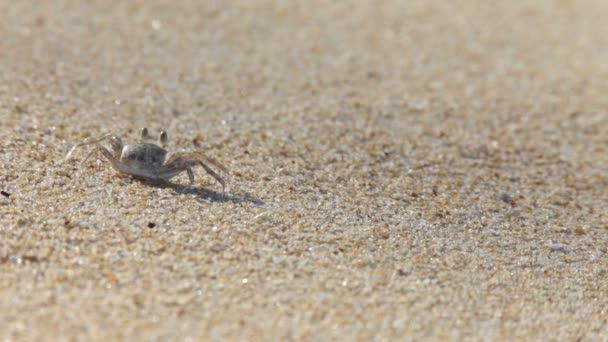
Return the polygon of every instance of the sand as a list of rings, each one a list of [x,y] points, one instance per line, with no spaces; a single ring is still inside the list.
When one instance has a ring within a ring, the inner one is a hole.
[[[604,1],[298,1],[138,1],[122,2],[94,1],[0,1],[0,10],[0,254],[0,338],[10,340],[447,340],[608,340],[608,3]],[[166,184],[120,175],[99,155],[78,166],[87,149],[77,151],[75,161],[62,160],[72,144],[112,131],[133,144],[143,126],[168,132],[170,151],[201,151],[229,167],[227,191],[201,169],[196,169],[196,186],[190,190],[185,172]]]

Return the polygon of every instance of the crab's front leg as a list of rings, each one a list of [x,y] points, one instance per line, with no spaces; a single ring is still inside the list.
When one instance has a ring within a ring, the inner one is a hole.
[[[114,138],[111,140],[117,139],[121,146],[120,138],[117,137],[113,134],[109,133],[96,138],[90,138],[86,139],[80,143],[77,144],[72,147],[66,156],[64,160],[65,161],[69,160],[76,149],[87,145],[94,144],[98,143],[104,140],[110,138]]]
[[[98,144],[82,159],[81,163],[81,167],[90,157],[90,156],[97,152],[101,153],[110,163],[113,168],[118,171],[120,171],[120,169],[119,165],[120,161],[114,157],[114,155],[108,150],[104,147]]]

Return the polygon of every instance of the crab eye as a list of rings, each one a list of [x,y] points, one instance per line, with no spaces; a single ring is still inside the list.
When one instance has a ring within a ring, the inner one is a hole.
[[[141,138],[148,138],[149,136],[149,132],[147,128],[145,127],[141,129]]]
[[[159,140],[161,144],[165,144],[168,140],[168,136],[166,132],[165,131],[161,131],[160,133]]]

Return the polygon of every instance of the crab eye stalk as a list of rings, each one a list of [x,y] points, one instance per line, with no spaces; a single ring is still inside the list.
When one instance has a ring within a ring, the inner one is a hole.
[[[161,146],[166,144],[168,140],[168,136],[166,132],[165,131],[161,131],[159,137],[159,141]]]
[[[144,139],[148,138],[149,136],[149,132],[147,128],[145,127],[141,129],[141,138]]]

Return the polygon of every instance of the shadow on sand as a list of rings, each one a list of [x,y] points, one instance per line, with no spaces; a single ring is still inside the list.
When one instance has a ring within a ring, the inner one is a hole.
[[[242,192],[238,194],[223,193],[200,187],[193,187],[174,183],[167,181],[159,181],[139,178],[137,177],[130,177],[133,179],[149,186],[164,189],[170,188],[177,194],[191,194],[196,195],[198,200],[223,203],[223,202],[244,203],[251,203],[261,206],[265,204],[262,200],[253,196],[247,192]]]

